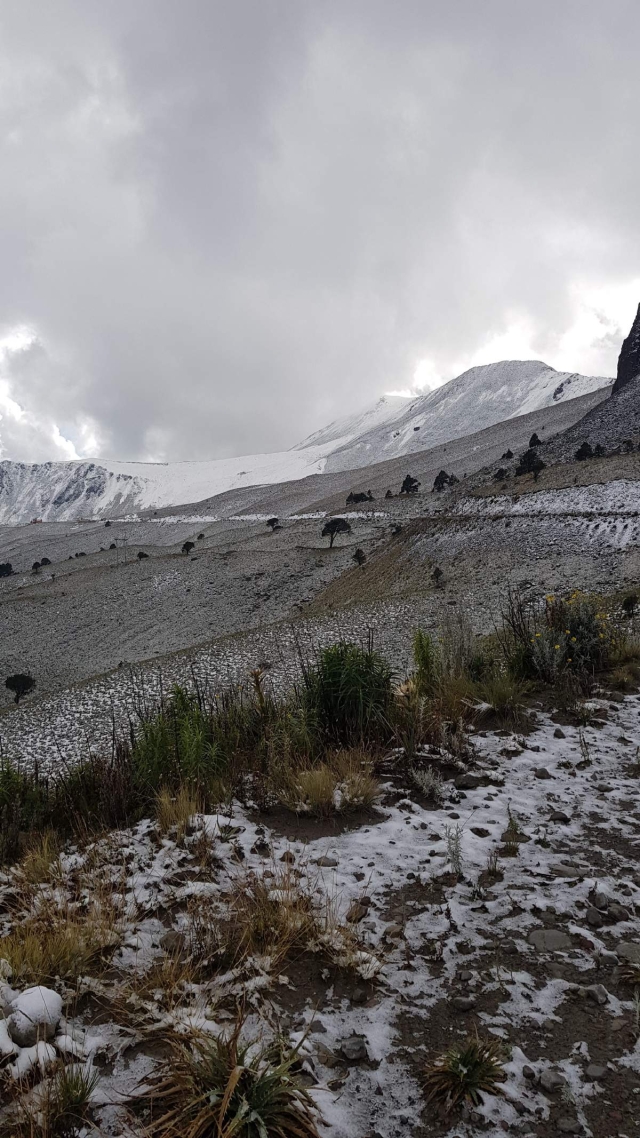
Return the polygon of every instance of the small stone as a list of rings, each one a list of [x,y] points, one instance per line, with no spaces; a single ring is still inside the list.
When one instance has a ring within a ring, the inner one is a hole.
[[[287,864],[291,864],[295,863],[295,855],[291,851],[287,850],[281,856],[279,860]]]
[[[607,915],[613,924],[621,921],[629,920],[629,911],[623,906],[616,902],[611,902],[608,906],[607,911]]]
[[[339,1057],[334,1054],[331,1050],[322,1044],[318,1044],[317,1051],[317,1055],[320,1062],[324,1066],[330,1069],[333,1069],[339,1065],[340,1061]]]
[[[607,950],[601,950],[596,957],[598,964],[602,967],[609,967],[609,968],[617,966],[619,962],[618,957],[616,954]]]
[[[534,777],[541,780],[552,779],[553,777],[546,767],[538,767],[534,769]]]
[[[365,875],[364,872],[360,871],[355,871],[353,875],[355,880],[359,882],[365,879]]]
[[[486,838],[490,836],[490,831],[483,827],[479,826],[471,826],[470,830],[472,833],[480,838]]]
[[[570,1134],[582,1134],[582,1124],[577,1120],[567,1117],[562,1117],[557,1120],[556,1127],[560,1132]]]
[[[575,866],[564,863],[551,863],[548,870],[555,876],[567,878],[577,878],[582,876],[582,870]]]
[[[351,1003],[357,1005],[361,1005],[366,1003],[368,997],[366,990],[360,987],[356,987],[353,991],[351,995]]]
[[[640,964],[640,945],[632,942],[620,942],[617,947],[616,951],[619,957],[621,957],[630,963],[636,964]]]
[[[20,1047],[31,1048],[39,1042],[47,1042],[53,1038],[62,1015],[62,997],[51,989],[41,986],[34,986],[23,991],[11,1003],[11,1012],[6,1022],[8,1031],[12,1041]]]
[[[469,772],[461,775],[456,778],[454,784],[457,789],[475,789],[479,787],[489,785],[489,780],[486,775]]]
[[[570,822],[570,817],[564,811],[560,810],[554,810],[550,816],[550,821],[566,824]]]
[[[556,727],[556,728],[553,733],[555,738],[563,739],[567,737],[560,727]]]
[[[525,1079],[529,1081],[534,1081],[536,1077],[536,1073],[533,1067],[528,1064],[524,1064],[522,1070],[522,1074]]]
[[[541,1072],[540,1079],[540,1084],[543,1089],[549,1092],[554,1092],[567,1083],[566,1078],[562,1075],[555,1071],[546,1069]]]
[[[552,952],[561,951],[565,951],[571,948],[571,941],[568,935],[560,930],[544,928],[533,929],[528,937],[528,941],[539,951]]]
[[[368,912],[368,907],[357,902],[353,902],[350,907],[346,915],[346,920],[351,923],[357,923],[365,918]]]
[[[177,956],[183,953],[186,948],[186,939],[183,933],[173,930],[168,930],[160,939],[160,946],[168,955]]]
[[[601,1006],[607,1004],[608,1000],[608,993],[605,987],[599,983],[595,985],[591,985],[586,988],[587,997],[593,1002]]]
[[[384,930],[384,938],[394,939],[402,935],[404,927],[396,923],[390,923]]]
[[[465,969],[458,973],[458,979],[462,982],[468,982],[473,979],[473,972]]]
[[[590,1063],[586,1070],[586,1075],[589,1080],[601,1080],[606,1077],[608,1072],[606,1067],[600,1065],[595,1063]]]
[[[603,891],[598,889],[594,889],[591,895],[591,899],[594,906],[602,911],[607,908],[610,902],[609,896]]]
[[[340,1050],[345,1059],[350,1062],[358,1062],[369,1058],[364,1036],[354,1034],[340,1043]]]
[[[603,926],[605,922],[603,915],[598,910],[592,906],[586,910],[586,920],[589,925],[594,928],[599,928]]]
[[[470,1011],[475,1007],[476,1001],[474,997],[468,996],[455,996],[451,1002],[453,1007],[460,1011]]]
[[[316,860],[316,864],[320,867],[327,868],[334,868],[338,866],[338,860],[334,858],[326,856],[324,856]],[[362,878],[365,877],[363,873]]]

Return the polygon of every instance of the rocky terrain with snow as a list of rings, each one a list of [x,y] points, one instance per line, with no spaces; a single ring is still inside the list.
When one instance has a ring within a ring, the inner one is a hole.
[[[86,1133],[142,1138],[150,1118],[145,1102],[165,1067],[167,1041],[195,1031],[230,1032],[241,1001],[246,1035],[299,1043],[298,1077],[312,1096],[321,1138],[466,1138],[476,1132],[546,1138],[561,1134],[633,1138],[640,1130],[640,877],[637,864],[640,703],[632,672],[598,677],[588,695],[562,689],[522,690],[518,725],[496,725],[480,700],[454,744],[421,747],[411,762],[401,745],[375,754],[376,803],[351,813],[336,808],[320,818],[261,799],[258,785],[230,798],[217,815],[193,809],[183,830],[153,817],[55,850],[45,875],[32,850],[19,865],[0,867],[0,1130],[14,1126],[19,1102],[36,1118],[61,1071],[79,1070],[88,1081]],[[443,641],[454,626],[481,642],[499,627],[509,589],[533,601],[578,590],[603,596],[626,634],[634,625],[620,607],[640,586],[640,426],[634,377],[611,395],[611,381],[558,373],[527,361],[473,369],[441,389],[409,401],[389,397],[361,415],[333,424],[289,452],[214,463],[0,464],[0,561],[13,570],[0,577],[2,675],[30,672],[36,688],[16,706],[11,691],[0,687],[1,758],[47,781],[106,756],[178,685],[210,696],[258,682],[276,700],[298,683],[319,649],[340,640],[372,641],[392,666],[399,693],[413,668],[412,639],[417,626]],[[283,957],[254,952],[226,966],[202,967],[202,938],[227,925],[258,890],[304,917],[313,932],[298,953]],[[500,1085],[449,1114],[427,1099],[425,1065],[475,1033],[500,1044]],[[4,962],[30,922],[63,921],[97,931],[84,971],[63,977]],[[514,473],[533,438],[544,465],[535,475]],[[335,515],[349,523],[331,546],[322,529]],[[574,454],[585,441],[602,449],[582,462]],[[407,473],[418,481],[415,494],[399,493]],[[440,493],[432,487],[440,471],[452,476]]]

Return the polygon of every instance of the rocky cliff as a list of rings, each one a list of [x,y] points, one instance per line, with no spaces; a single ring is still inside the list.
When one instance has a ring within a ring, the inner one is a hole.
[[[618,362],[617,377],[613,389],[613,395],[640,374],[640,304],[635,319],[628,336],[623,342]]]

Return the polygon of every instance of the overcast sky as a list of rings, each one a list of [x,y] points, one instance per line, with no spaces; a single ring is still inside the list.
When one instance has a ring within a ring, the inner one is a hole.
[[[0,457],[34,461],[85,455],[156,460],[215,457],[288,448],[308,433],[388,391],[441,382],[473,364],[500,358],[541,358],[561,369],[614,375],[618,348],[640,299],[640,5],[637,0],[480,0],[0,0]]]

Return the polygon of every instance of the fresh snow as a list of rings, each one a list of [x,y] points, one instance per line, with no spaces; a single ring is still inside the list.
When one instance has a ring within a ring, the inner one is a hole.
[[[432,392],[413,398],[386,395],[372,406],[331,424],[288,451],[213,460],[163,463],[130,462],[115,460],[84,460],[30,464],[0,461],[0,524],[22,524],[33,519],[68,520],[83,517],[113,517],[199,502],[232,490],[295,481],[314,474],[355,469],[469,435],[499,422],[603,388],[613,383],[610,379],[558,372],[540,361],[506,361],[474,368]]]

